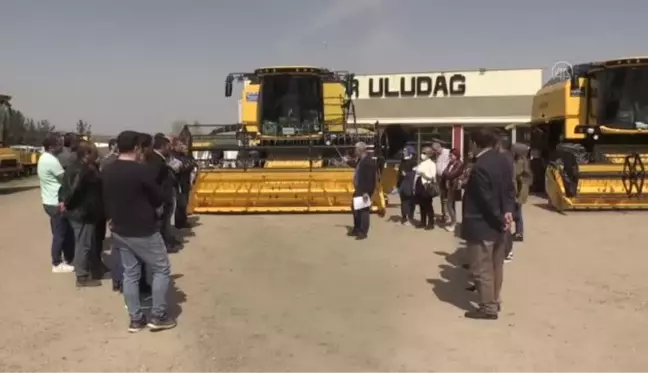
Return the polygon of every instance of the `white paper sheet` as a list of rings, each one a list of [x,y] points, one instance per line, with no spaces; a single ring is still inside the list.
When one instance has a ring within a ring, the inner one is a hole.
[[[359,197],[354,197],[353,200],[353,208],[354,210],[358,210],[370,207],[371,205],[371,199],[369,199],[365,202],[363,197],[361,196]]]

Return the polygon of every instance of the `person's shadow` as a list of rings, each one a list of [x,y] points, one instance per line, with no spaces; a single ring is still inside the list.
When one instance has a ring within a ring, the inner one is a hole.
[[[458,308],[468,311],[474,310],[475,308],[472,302],[476,302],[477,298],[475,293],[466,289],[470,286],[469,273],[467,269],[467,259],[465,253],[465,245],[463,242],[453,253],[449,254],[445,252],[436,251],[435,254],[445,257],[446,263],[440,265],[440,278],[436,279],[429,278],[425,281],[432,286],[432,290],[439,300],[453,305]]]
[[[171,274],[171,280],[169,285],[168,298],[168,313],[172,318],[177,319],[181,314],[183,310],[181,304],[187,301],[187,295],[181,290],[177,287],[176,280],[181,278],[185,275],[181,274]]]

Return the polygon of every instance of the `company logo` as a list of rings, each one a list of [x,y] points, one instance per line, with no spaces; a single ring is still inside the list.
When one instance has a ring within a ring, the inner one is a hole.
[[[257,102],[258,100],[258,93],[254,92],[252,93],[247,93],[246,96],[246,101],[249,102]]]
[[[572,64],[566,61],[558,61],[552,66],[551,73],[551,78],[558,78],[562,80],[569,80],[573,75],[573,68]]]

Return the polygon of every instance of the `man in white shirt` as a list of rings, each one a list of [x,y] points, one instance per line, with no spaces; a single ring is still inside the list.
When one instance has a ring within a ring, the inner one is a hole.
[[[447,193],[448,192],[445,187],[445,183],[442,179],[442,175],[450,162],[450,150],[445,148],[438,142],[433,142],[432,147],[434,154],[436,158],[435,162],[436,164],[437,180],[440,186],[441,190],[440,201],[441,199],[441,209],[443,217],[442,217],[444,224],[447,219],[447,211],[446,207]]]
[[[37,166],[37,172],[40,184],[42,202],[45,210],[50,218],[50,222],[52,237],[51,252],[52,268],[52,272],[57,273],[66,273],[73,272],[74,268],[71,264],[74,257],[74,235],[70,224],[64,213],[63,205],[59,201],[59,190],[61,187],[61,180],[64,173],[64,169],[57,157],[61,150],[61,142],[57,135],[49,134],[43,142],[44,151],[40,157]]]

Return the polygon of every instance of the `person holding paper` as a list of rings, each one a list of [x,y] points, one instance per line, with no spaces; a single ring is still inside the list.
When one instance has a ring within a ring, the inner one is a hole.
[[[349,236],[354,236],[358,240],[366,239],[368,234],[370,223],[370,215],[371,199],[375,189],[377,180],[375,161],[368,155],[367,146],[364,142],[358,142],[355,146],[355,154],[357,158],[354,175],[353,214],[353,229],[349,232]]]

